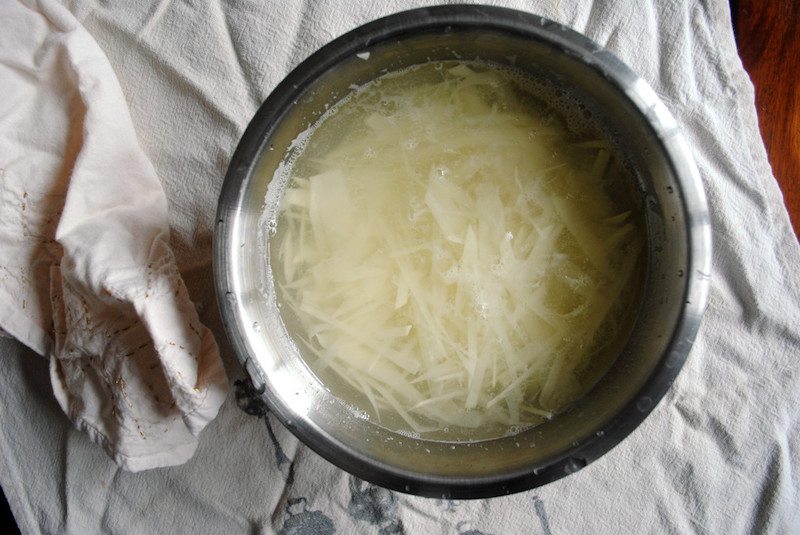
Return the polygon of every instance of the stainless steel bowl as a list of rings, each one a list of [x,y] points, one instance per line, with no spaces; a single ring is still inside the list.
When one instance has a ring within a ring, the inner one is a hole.
[[[239,360],[273,412],[299,439],[329,461],[365,480],[393,489],[426,496],[465,498],[493,496],[529,489],[573,473],[607,452],[637,427],[667,391],[685,361],[699,325],[709,289],[711,246],[709,216],[702,184],[690,150],[676,122],[648,84],[607,51],[576,32],[544,18],[512,10],[478,6],[443,6],[399,13],[362,26],[328,44],[303,62],[276,88],[254,116],[233,157],[220,196],[214,247],[215,282],[223,320]],[[271,176],[293,148],[292,141],[332,103],[348,93],[351,84],[363,84],[384,72],[419,63],[457,58],[486,60],[515,66],[563,86],[598,114],[635,172],[647,228],[647,274],[641,307],[630,339],[608,373],[583,399],[549,422],[514,436],[474,444],[434,442],[398,435],[354,414],[315,378],[290,342],[275,300],[266,254],[267,234],[260,221]]]

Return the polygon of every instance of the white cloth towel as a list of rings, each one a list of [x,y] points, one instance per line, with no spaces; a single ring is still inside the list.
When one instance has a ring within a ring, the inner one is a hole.
[[[49,359],[53,391],[66,414],[95,441],[103,445],[120,465],[132,471],[183,463],[195,452],[199,433],[215,415],[225,396],[227,380],[213,335],[200,321],[178,271],[170,246],[166,196],[151,162],[139,146],[122,92],[109,62],[97,43],[65,8],[51,0],[0,3],[0,125],[0,328]]]
[[[148,533],[415,534],[736,533],[798,533],[800,516],[800,248],[792,232],[758,132],[752,87],[737,55],[726,0],[621,0],[574,2],[551,0],[504,0],[496,3],[548,17],[578,30],[619,56],[648,81],[675,115],[693,149],[709,199],[715,243],[710,300],[695,346],[672,389],[641,426],[610,452],[578,472],[541,488],[498,499],[455,502],[412,497],[360,482],[315,455],[270,416],[246,382],[235,382],[217,417],[205,428],[195,455],[185,465],[131,473],[122,470],[69,424],[50,392],[46,363],[15,342],[0,339],[0,481],[23,533]],[[390,13],[435,2],[419,0],[232,0],[228,1],[168,0],[145,2],[66,0],[71,12],[98,42],[116,73],[142,148],[154,165],[167,197],[171,245],[179,269],[204,324],[214,333],[231,379],[244,378],[227,342],[214,302],[210,255],[216,201],[230,156],[255,109],[289,70],[326,42],[363,23]],[[19,33],[11,47],[37,37],[42,43],[58,40],[59,28],[30,25],[21,33],[1,14],[0,41],[5,55],[10,33]],[[27,98],[45,101],[63,88],[38,87],[33,78]],[[11,313],[21,314],[19,300]],[[10,0],[0,0],[5,13]]]

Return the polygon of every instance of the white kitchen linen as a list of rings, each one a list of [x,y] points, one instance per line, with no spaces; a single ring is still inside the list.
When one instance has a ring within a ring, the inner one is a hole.
[[[139,146],[122,92],[109,62],[93,38],[64,7],[53,0],[26,3],[8,2],[0,3],[0,126],[0,327],[37,352],[49,358],[54,395],[70,419],[126,469],[137,470],[183,463],[195,452],[199,433],[214,416],[225,397],[227,380],[213,335],[201,322],[178,272],[170,246],[166,196],[150,160]]]
[[[17,343],[0,339],[0,480],[24,533],[287,533],[305,535],[331,533],[485,534],[636,533],[791,533],[800,531],[800,309],[800,248],[793,234],[759,136],[751,85],[737,57],[726,0],[579,2],[540,0],[501,3],[549,17],[581,31],[619,56],[651,84],[681,123],[698,163],[710,203],[715,244],[710,302],[698,339],[674,387],[642,425],[608,454],[575,474],[536,490],[491,500],[457,501],[417,498],[381,489],[353,478],[304,448],[268,413],[245,382],[234,383],[226,403],[202,435],[197,453],[183,466],[132,473],[123,471],[68,424],[51,393],[45,363]],[[228,374],[237,382],[243,377],[226,341],[212,296],[210,249],[216,201],[226,166],[239,138],[258,105],[289,70],[325,42],[369,20],[423,3],[397,0],[305,1],[291,2],[235,0],[225,3],[193,1],[139,2],[74,0],[67,6],[100,44],[119,79],[140,142],[162,182],[169,204],[170,241],[178,267],[203,322],[215,333]]]

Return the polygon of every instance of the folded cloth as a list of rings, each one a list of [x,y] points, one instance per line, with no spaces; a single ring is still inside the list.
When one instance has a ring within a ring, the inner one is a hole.
[[[0,34],[0,180],[0,328],[50,360],[51,380],[56,399],[75,425],[104,447],[119,465],[133,471],[185,462],[195,452],[199,432],[215,416],[226,394],[227,380],[212,333],[201,323],[178,271],[170,246],[166,196],[153,166],[139,146],[122,92],[107,58],[90,35],[65,8],[51,0],[0,3],[3,30]]]

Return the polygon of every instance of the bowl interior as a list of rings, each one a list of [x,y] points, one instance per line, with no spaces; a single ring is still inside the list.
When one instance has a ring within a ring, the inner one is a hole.
[[[509,492],[552,480],[578,469],[611,448],[639,423],[664,394],[687,353],[675,334],[684,319],[690,257],[690,219],[685,196],[686,185],[669,153],[683,143],[672,120],[650,88],[612,57],[578,35],[546,21],[512,22],[478,30],[479,18],[399,29],[373,26],[369,42],[357,32],[314,55],[287,78],[259,111],[232,163],[221,201],[217,245],[218,288],[229,333],[243,364],[277,416],[305,442],[328,459],[359,476],[385,486],[426,495],[473,496]],[[454,59],[479,60],[515,67],[566,89],[598,117],[632,170],[647,229],[647,262],[642,301],[632,334],[605,377],[581,400],[549,422],[514,436],[470,444],[427,441],[397,434],[370,422],[332,395],[306,366],[288,336],[276,303],[269,266],[264,211],[266,197],[277,199],[282,191],[270,179],[295,148],[294,140],[355,85],[361,85],[383,73],[419,63]]]

